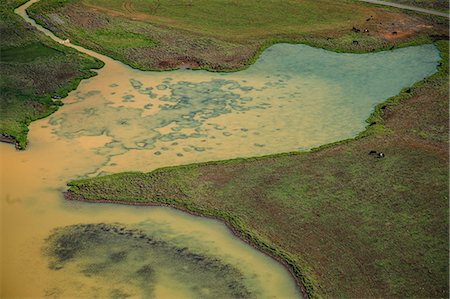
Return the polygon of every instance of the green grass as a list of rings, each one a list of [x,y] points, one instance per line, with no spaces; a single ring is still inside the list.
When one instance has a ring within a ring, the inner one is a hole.
[[[12,63],[16,62],[21,63],[28,63],[33,61],[36,59],[46,59],[50,57],[63,54],[61,52],[53,48],[47,46],[39,42],[28,44],[27,45],[2,49],[1,54],[1,61],[7,63]]]
[[[45,117],[57,110],[62,103],[60,100],[53,100],[51,96],[63,97],[67,95],[69,91],[75,89],[81,79],[91,77],[96,74],[89,69],[102,67],[103,63],[69,48],[59,45],[32,28],[13,12],[14,8],[27,1],[14,1],[8,0],[0,3],[0,31],[2,38],[0,49],[0,89],[1,99],[0,122],[0,133],[14,141],[19,149],[24,149],[27,141],[28,126],[31,121]]]
[[[66,198],[93,201],[105,199],[125,203],[162,204],[221,219],[228,223],[237,234],[259,248],[282,259],[304,285],[309,296],[366,298],[371,297],[448,297],[448,228],[449,222],[448,199],[448,103],[448,41],[436,43],[441,52],[442,62],[439,72],[377,107],[369,122],[376,122],[355,139],[325,146],[307,153],[291,153],[246,159],[238,159],[165,168],[148,173],[125,173],[70,182]],[[387,155],[383,160],[367,154],[370,150],[382,151]]]
[[[69,38],[76,43],[121,61],[133,67],[145,70],[163,70],[176,68],[181,65],[209,70],[234,71],[245,68],[252,63],[260,52],[268,46],[278,42],[303,43],[336,51],[362,53],[427,42],[429,33],[447,34],[447,23],[443,22],[432,29],[426,26],[431,21],[422,16],[414,17],[387,9],[352,1],[312,0],[301,1],[267,0],[260,1],[210,0],[177,1],[161,0],[114,0],[110,1],[72,0],[49,0],[39,2],[28,9],[29,13],[36,21],[62,38]],[[386,38],[385,34],[396,31],[410,30],[416,28],[402,38],[396,39]],[[352,32],[354,26],[360,32]]]
[[[113,31],[106,29],[100,29],[95,31],[95,35],[99,42],[106,47],[116,48],[119,49],[124,48],[131,44],[135,47],[140,47],[151,46],[155,43],[147,38],[146,39],[144,35],[135,33],[130,33],[124,30],[119,30]]]
[[[365,11],[359,6],[349,2],[339,3],[332,1],[316,0],[296,1],[290,0],[284,1],[280,0],[270,1],[249,0],[245,1],[225,0],[216,0],[176,1],[164,0],[160,1],[138,0],[129,1],[117,0],[110,1],[104,0],[98,1],[86,0],[84,3],[131,14],[142,13],[151,17],[151,22],[165,25],[169,24],[173,27],[198,33],[231,40],[253,38],[258,35],[269,36],[273,34],[288,34],[302,32],[318,31],[338,27],[343,27],[350,22],[365,17]]]

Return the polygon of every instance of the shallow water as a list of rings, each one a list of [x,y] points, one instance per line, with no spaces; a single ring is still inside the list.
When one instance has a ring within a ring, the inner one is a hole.
[[[167,297],[167,291],[176,286],[179,297],[183,298],[190,294],[195,298],[255,298],[260,296],[258,290],[253,290],[245,284],[248,279],[235,267],[211,256],[194,253],[191,248],[185,246],[180,247],[171,240],[154,227],[149,232],[147,223],[136,227],[100,224],[77,225],[61,228],[52,233],[44,249],[44,253],[50,260],[50,268],[56,271],[70,273],[74,282],[69,285],[74,289],[68,291],[67,286],[50,288],[47,292],[52,294],[63,295],[68,293],[75,294],[79,297],[92,297],[92,293],[99,297],[124,298],[134,296],[149,298],[154,297]],[[95,283],[95,290],[84,291],[93,279]],[[182,245],[189,245],[189,242],[182,241]],[[83,286],[80,291],[79,285]]]
[[[402,89],[435,72],[439,58],[437,50],[432,44],[372,54],[339,54],[302,45],[279,44],[267,49],[250,69],[235,73],[212,73],[204,71],[181,70],[168,72],[144,72],[135,70],[109,58],[76,46],[70,45],[107,63],[96,77],[86,80],[64,100],[65,105],[50,117],[33,123],[30,127],[29,148],[19,153],[6,144],[0,144],[1,160],[2,297],[106,296],[110,281],[85,274],[76,262],[59,270],[49,267],[50,259],[41,252],[54,229],[76,224],[99,223],[118,223],[127,227],[138,227],[154,238],[160,239],[178,248],[188,247],[194,253],[217,259],[236,270],[248,290],[257,297],[296,297],[300,296],[290,275],[280,264],[235,238],[223,224],[212,220],[196,217],[167,208],[118,206],[67,202],[60,197],[66,182],[76,178],[130,170],[149,171],[159,167],[211,160],[302,150],[354,136],[364,129],[365,121],[375,105],[396,94]],[[152,292],[159,297],[196,297],[198,288],[169,279],[170,275],[159,274]],[[131,277],[116,269],[121,284]],[[166,258],[168,272],[176,268],[176,262]],[[16,11],[28,20],[24,10],[32,1]],[[85,257],[94,265],[95,254]],[[106,248],[92,247],[103,254]],[[40,28],[54,39],[59,39]],[[195,269],[202,276],[201,269]],[[104,257],[99,253],[99,261]]]

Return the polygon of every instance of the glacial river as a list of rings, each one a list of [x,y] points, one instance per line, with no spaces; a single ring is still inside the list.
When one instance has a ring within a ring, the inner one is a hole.
[[[61,194],[69,180],[124,171],[150,171],[160,167],[198,162],[303,150],[354,136],[364,129],[366,120],[376,105],[436,71],[439,54],[433,44],[368,54],[350,54],[336,53],[301,45],[278,44],[267,49],[250,69],[234,73],[213,73],[205,71],[180,70],[165,72],[146,72],[133,69],[115,60],[72,44],[67,45],[105,62],[105,67],[98,71],[98,76],[83,81],[64,101],[65,105],[50,117],[31,123],[28,150],[18,152],[10,145],[0,143],[1,165],[1,297],[115,297],[224,297],[244,295],[261,298],[291,298],[302,297],[291,275],[282,265],[238,239],[220,222],[161,207],[138,207],[104,204],[92,204],[64,201]],[[84,240],[84,248],[76,248],[73,254],[57,261],[48,249],[81,237],[89,228],[85,224],[95,224],[93,238]],[[56,41],[62,41],[27,17],[25,9],[36,1],[32,0],[15,11],[27,21]],[[111,226],[124,230],[135,229],[137,235],[112,233]]]

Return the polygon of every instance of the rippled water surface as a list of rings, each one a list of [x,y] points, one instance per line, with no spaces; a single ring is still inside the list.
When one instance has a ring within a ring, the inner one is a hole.
[[[67,181],[77,178],[129,170],[150,171],[158,167],[196,162],[302,150],[354,136],[365,128],[365,121],[375,105],[398,93],[402,89],[435,72],[438,59],[438,50],[432,44],[370,54],[339,54],[302,45],[278,44],[266,50],[250,69],[234,73],[212,73],[204,71],[181,70],[166,72],[144,72],[132,69],[111,59],[76,46],[76,48],[106,62],[96,77],[86,80],[64,100],[65,105],[50,117],[33,123],[30,127],[29,148],[19,153],[9,145],[1,144],[2,282],[2,297],[41,296],[59,297],[91,296],[124,297],[128,296],[189,297],[238,296],[238,291],[251,297],[291,297],[300,296],[290,275],[280,264],[235,238],[225,226],[215,221],[192,216],[166,208],[134,207],[66,202],[60,197]],[[71,240],[80,238],[86,230],[91,237],[75,250]],[[228,284],[217,280],[201,284],[205,277],[222,277]],[[131,234],[119,234],[112,227],[126,231],[132,230]],[[136,275],[148,278],[148,282],[136,281]],[[16,11],[26,18],[23,7]],[[161,246],[153,244],[147,240],[157,240]]]

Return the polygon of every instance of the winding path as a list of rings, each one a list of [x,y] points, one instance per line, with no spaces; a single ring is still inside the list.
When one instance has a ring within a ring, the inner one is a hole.
[[[403,9],[416,11],[439,16],[450,18],[450,14],[442,12],[434,10],[427,9],[401,4],[386,1],[372,0],[358,0],[360,1],[375,4],[389,6]]]

